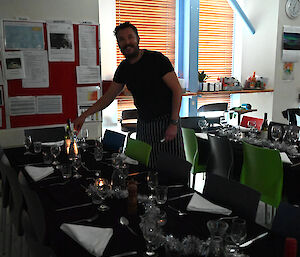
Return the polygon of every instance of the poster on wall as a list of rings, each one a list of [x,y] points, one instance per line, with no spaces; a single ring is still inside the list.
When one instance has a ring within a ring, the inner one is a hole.
[[[87,66],[76,66],[76,72],[77,80],[77,84],[91,84],[100,83],[100,66],[91,67]]]
[[[41,51],[25,51],[23,52],[25,68],[25,76],[26,78],[22,80],[22,87],[25,88],[48,88],[49,86],[49,73],[48,64],[47,51],[43,50]]]
[[[48,95],[43,96],[38,96],[36,97],[37,109],[37,113],[40,114],[57,114],[62,113],[62,96],[60,95]]]
[[[4,68],[7,81],[8,80],[17,79],[21,79],[25,78],[24,60],[22,51],[15,51],[13,52],[6,52],[4,55]]]
[[[25,115],[29,115],[37,113],[36,112],[36,100],[34,96],[18,96],[16,97],[10,97],[9,100],[9,112],[11,116]]]
[[[95,66],[97,65],[96,60],[97,56],[96,39],[96,26],[84,25],[79,25],[78,27],[79,47],[79,60],[80,66]]]
[[[77,94],[77,106],[78,116],[80,115],[96,102],[101,96],[101,90],[99,86],[89,86],[87,87],[78,87],[76,88]],[[98,112],[93,115],[89,116],[86,120],[87,121],[100,121],[101,119],[101,112]]]
[[[282,61],[285,62],[298,62],[300,58],[300,27],[292,26],[284,26],[283,33],[283,44]]]
[[[44,36],[43,23],[33,22],[11,21],[3,21],[4,32],[4,42],[6,50],[35,49],[44,49],[45,44],[44,43]]]
[[[284,63],[283,64],[283,72],[282,79],[285,80],[294,80],[294,71],[293,73],[294,67],[294,63],[292,62],[286,62]]]
[[[55,61],[56,62],[74,62],[74,41],[73,26],[72,24],[64,23],[48,23],[47,26],[48,47],[49,57],[49,61],[51,62]]]

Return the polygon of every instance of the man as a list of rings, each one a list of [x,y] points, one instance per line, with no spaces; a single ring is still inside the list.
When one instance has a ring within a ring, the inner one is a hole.
[[[168,152],[181,158],[185,159],[182,136],[180,126],[178,122],[182,95],[182,91],[173,67],[168,58],[158,52],[139,49],[139,36],[136,27],[129,22],[125,22],[116,27],[114,32],[120,49],[126,59],[120,64],[116,71],[111,85],[108,90],[98,101],[79,117],[74,122],[74,128],[79,131],[86,118],[90,115],[106,108],[120,93],[126,85],[133,95],[134,103],[137,108],[139,117],[137,125],[137,139],[146,142],[152,146],[152,150],[150,158],[149,166],[155,168],[156,160],[160,152]]]

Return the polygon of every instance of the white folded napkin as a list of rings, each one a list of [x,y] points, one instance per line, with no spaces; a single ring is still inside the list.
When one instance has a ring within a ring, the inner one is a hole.
[[[138,165],[138,161],[131,158],[127,156],[123,153],[120,154],[120,155],[122,158],[124,162],[125,163],[134,165]]]
[[[280,156],[283,163],[293,164],[292,163],[291,161],[285,152],[280,152]]]
[[[38,181],[46,177],[54,172],[54,171],[53,167],[38,167],[26,165],[25,168],[26,171],[31,177],[34,181]]]
[[[52,142],[42,142],[42,146],[50,146],[55,145],[62,146],[64,144],[64,140],[60,140],[62,141]]]
[[[76,225],[63,223],[60,227],[61,231],[62,230],[79,244],[84,247],[87,251],[93,255],[98,257],[103,255],[103,253],[110,239],[113,234],[113,229],[109,228],[103,228],[87,226],[80,225]]]
[[[210,202],[204,198],[200,195],[196,193],[194,193],[187,207],[187,210],[190,211],[198,211],[212,213],[219,214],[230,215],[232,211],[223,207],[216,205]]]

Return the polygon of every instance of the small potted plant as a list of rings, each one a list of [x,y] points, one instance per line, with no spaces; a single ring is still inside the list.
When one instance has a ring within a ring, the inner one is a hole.
[[[201,73],[198,71],[198,77],[199,87],[199,91],[204,91],[203,89],[203,85],[208,77],[203,70]]]

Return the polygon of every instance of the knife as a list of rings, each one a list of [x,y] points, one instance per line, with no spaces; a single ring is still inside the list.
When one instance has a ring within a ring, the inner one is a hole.
[[[257,241],[257,240],[262,238],[268,235],[268,232],[264,232],[266,233],[261,234],[254,238],[240,245],[239,247],[244,248],[242,247],[246,247],[250,245],[254,242]]]
[[[76,208],[88,206],[92,205],[91,201],[90,203],[87,203],[76,205],[66,207],[57,209],[54,211],[61,211],[68,210]]]
[[[195,193],[189,193],[187,194],[186,194],[179,196],[167,199],[169,200],[167,201],[171,201],[175,200],[189,196],[193,195]]]
[[[137,255],[137,251],[130,251],[132,252],[127,252],[115,255],[111,256],[108,257],[121,257],[126,256]]]

